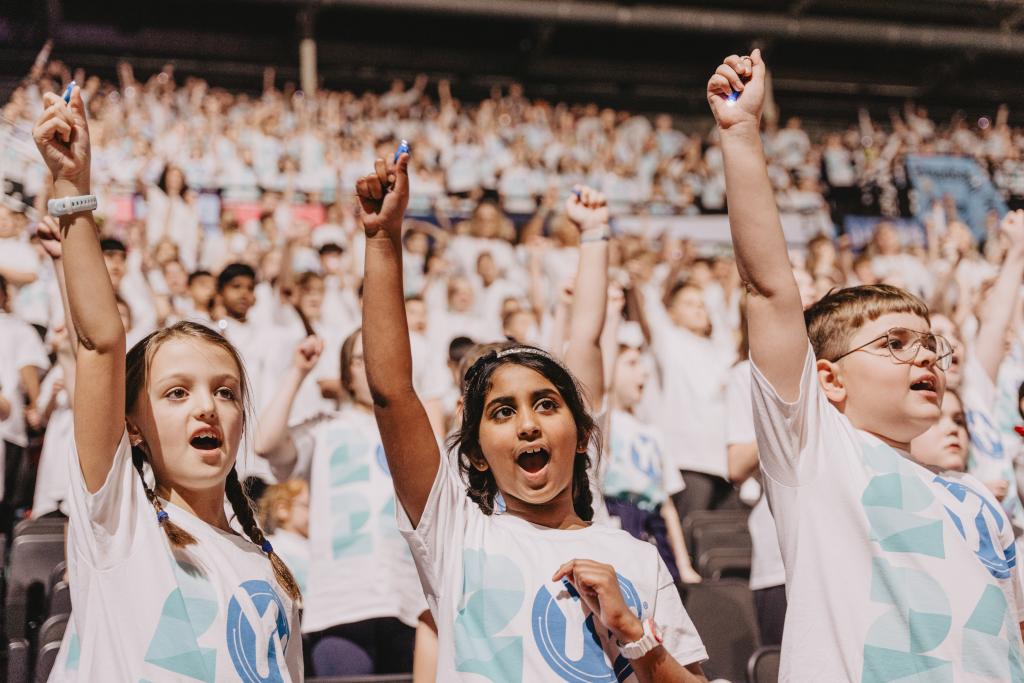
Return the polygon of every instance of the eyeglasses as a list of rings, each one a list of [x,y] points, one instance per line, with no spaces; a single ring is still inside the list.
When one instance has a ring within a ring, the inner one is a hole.
[[[942,337],[929,332],[925,333],[899,327],[889,329],[886,333],[842,354],[831,362],[836,362],[857,351],[864,350],[869,346],[881,340],[885,339],[885,348],[892,357],[899,363],[913,363],[923,347],[936,355],[935,366],[944,371],[951,366],[953,350],[949,341]]]

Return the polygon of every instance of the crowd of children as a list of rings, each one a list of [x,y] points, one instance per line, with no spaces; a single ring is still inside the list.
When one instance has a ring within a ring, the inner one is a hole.
[[[74,610],[51,680],[301,680],[302,676],[414,672],[418,680],[702,682],[707,652],[680,599],[679,583],[698,581],[680,523],[695,511],[751,506],[752,582],[763,643],[782,643],[782,681],[1024,680],[1024,595],[1016,558],[1024,517],[1016,476],[1024,367],[1020,288],[1024,277],[1024,212],[1009,212],[982,251],[952,214],[930,229],[927,255],[907,251],[884,223],[864,257],[821,236],[797,254],[785,243],[761,134],[766,70],[759,52],[726,58],[708,82],[735,256],[708,259],[667,235],[655,254],[639,238],[613,234],[609,196],[582,183],[565,188],[562,205],[539,211],[514,244],[501,208],[484,200],[458,235],[406,220],[418,163],[415,147],[374,159],[353,182],[357,205],[314,232],[265,216],[273,248],[253,251],[229,229],[217,272],[181,266],[198,246],[170,235],[105,238],[89,210],[43,217],[28,242],[24,216],[2,208],[0,239],[32,254],[0,289],[0,422],[5,450],[3,524],[24,512],[68,515],[68,570]],[[46,92],[32,135],[49,173],[42,198],[92,196],[89,106],[74,84],[65,97]],[[33,468],[27,435],[44,431],[42,458]],[[41,308],[55,312],[42,318],[5,312]]]

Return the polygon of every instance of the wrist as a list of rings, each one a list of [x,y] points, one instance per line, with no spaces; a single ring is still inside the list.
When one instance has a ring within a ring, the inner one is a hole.
[[[637,617],[630,612],[629,617],[625,622],[617,628],[611,630],[614,636],[620,643],[631,643],[639,640],[644,637],[644,631],[643,622]]]
[[[54,198],[62,198],[72,196],[87,195],[91,194],[91,184],[87,174],[82,177],[74,178],[58,178],[54,180]]]
[[[719,126],[719,132],[723,145],[728,141],[746,142],[747,143],[755,141],[760,143],[760,119],[752,119],[732,124],[726,128]]]

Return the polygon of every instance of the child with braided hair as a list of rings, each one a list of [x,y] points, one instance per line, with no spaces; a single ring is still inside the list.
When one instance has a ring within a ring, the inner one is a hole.
[[[261,530],[235,470],[236,455],[245,430],[248,393],[243,363],[229,341],[205,327],[185,321],[147,336],[125,354],[125,336],[91,212],[81,211],[60,217],[59,230],[39,231],[64,278],[67,326],[78,336],[75,370],[74,457],[69,458],[70,494],[67,560],[74,610],[51,680],[248,681],[299,681],[303,674],[299,616],[300,592],[292,575]],[[54,179],[55,198],[89,195],[90,153],[85,109],[78,87],[72,88],[68,102],[50,93],[32,135]],[[233,521],[226,514],[225,498],[233,511]]]
[[[700,666],[707,655],[658,550],[624,531],[590,523],[594,513],[588,471],[590,446],[600,438],[583,389],[569,368],[589,358],[600,359],[599,347],[570,342],[565,364],[539,348],[509,343],[482,354],[466,372],[461,426],[451,440],[453,457],[442,457],[425,411],[413,387],[408,327],[403,297],[401,227],[409,196],[408,154],[403,151],[392,165],[378,158],[373,172],[356,183],[366,238],[363,337],[368,386],[399,505],[399,525],[412,552],[426,598],[438,628],[438,681],[501,681],[505,683],[616,680],[625,683],[695,683],[706,680]],[[581,231],[580,275],[607,259],[608,212],[602,195],[582,186],[567,200],[567,214]],[[576,306],[599,303],[605,310],[605,287],[577,286]],[[582,382],[595,394],[603,382],[599,372]],[[595,333],[580,334],[580,340],[599,337],[604,318],[593,319]]]

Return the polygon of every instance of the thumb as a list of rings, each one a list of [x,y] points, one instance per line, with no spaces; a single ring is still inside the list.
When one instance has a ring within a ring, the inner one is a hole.
[[[401,194],[408,194],[409,186],[408,168],[410,156],[407,152],[400,155],[395,168],[395,191]]]
[[[69,102],[71,109],[84,120],[86,119],[86,115],[84,103],[81,94],[81,90],[79,86],[75,84]]]
[[[756,48],[752,52],[750,56],[752,64],[754,77],[763,77],[765,73],[765,64],[763,60],[760,48]]]

